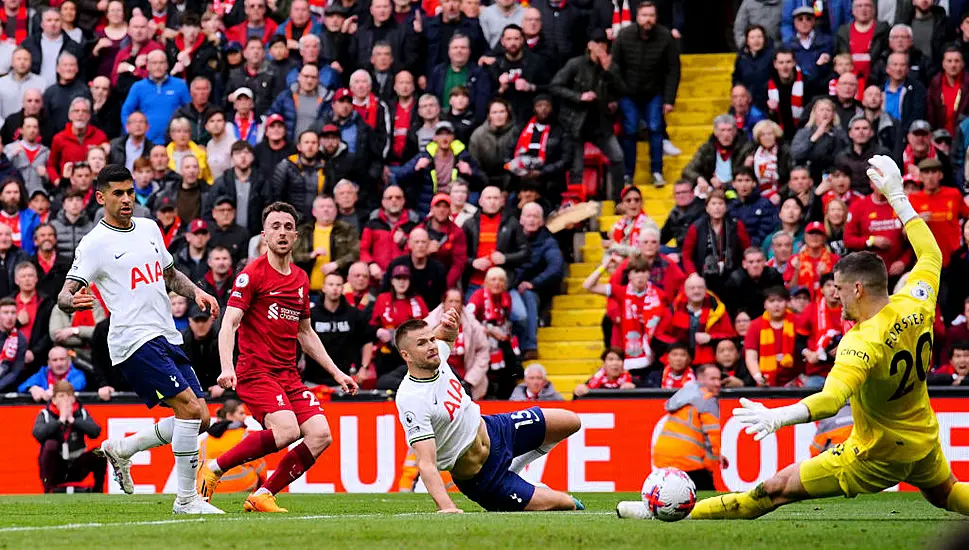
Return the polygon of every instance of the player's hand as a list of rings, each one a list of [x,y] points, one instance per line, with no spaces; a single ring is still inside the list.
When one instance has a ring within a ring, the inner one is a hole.
[[[220,307],[218,302],[214,297],[200,289],[196,289],[195,298],[196,303],[202,311],[209,311],[212,319],[217,319],[220,313]]]
[[[453,505],[451,507],[445,508],[438,510],[438,513],[443,514],[464,514],[463,510],[460,509]]]
[[[459,311],[455,308],[450,308],[442,317],[441,324],[446,329],[450,331],[453,330],[455,331],[459,329],[461,320]]]
[[[733,411],[733,416],[739,419],[740,422],[746,426],[745,432],[754,436],[755,441],[760,441],[770,434],[775,432],[782,426],[776,414],[762,404],[745,398],[740,399],[741,408],[735,408]]]
[[[890,157],[883,155],[875,155],[869,161],[870,166],[867,171],[867,175],[874,184],[877,190],[890,201],[894,198],[905,197],[901,173],[897,165]]]
[[[225,389],[235,389],[237,381],[236,374],[233,368],[232,370],[223,370],[220,374],[217,380],[219,386]]]
[[[99,397],[103,401],[110,401],[115,390],[112,386],[103,386],[99,388],[97,392]]]
[[[344,392],[355,396],[359,389],[357,382],[351,377],[341,372],[338,376],[335,377],[335,381],[339,384]]]
[[[95,297],[90,293],[87,287],[83,287],[76,293],[75,293],[72,299],[72,307],[76,310],[88,310],[93,308],[94,306]]]

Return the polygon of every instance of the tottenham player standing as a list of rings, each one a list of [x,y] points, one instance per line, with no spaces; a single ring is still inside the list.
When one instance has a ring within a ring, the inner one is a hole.
[[[285,448],[302,437],[302,441],[282,458],[275,472],[262,487],[247,497],[244,506],[245,511],[287,512],[276,504],[275,495],[310,468],[332,441],[329,427],[319,402],[301,380],[297,365],[297,344],[313,359],[328,371],[345,392],[356,393],[358,384],[334,364],[310,323],[309,280],[305,272],[292,263],[292,249],[297,237],[297,211],[288,203],[276,202],[264,208],[262,237],[268,248],[267,254],[250,263],[235,279],[219,335],[219,346],[222,368],[218,381],[223,388],[234,388],[252,414],[266,429],[252,433],[227,452],[202,466],[198,491],[207,499],[214,493],[222,473],[242,464]],[[232,362],[237,330],[239,347],[238,376]]]
[[[96,284],[111,315],[108,342],[112,363],[120,369],[132,387],[150,408],[162,400],[174,410],[174,416],[162,420],[150,428],[123,439],[105,441],[99,450],[112,464],[119,483],[127,494],[135,490],[130,475],[130,457],[139,451],[171,443],[176,465],[177,496],[173,508],[174,513],[197,514],[218,514],[223,512],[202,499],[196,491],[195,482],[199,451],[198,436],[209,425],[209,415],[199,383],[187,357],[179,348],[183,338],[175,328],[168,294],[169,290],[193,300],[215,318],[220,313],[216,299],[201,290],[174,267],[173,258],[165,248],[163,237],[156,223],[149,219],[132,217],[135,198],[132,176],[124,166],[112,164],[102,169],[98,175],[96,199],[105,208],[105,216],[78,245],[73,264],[58,298],[58,306],[67,313],[93,308],[95,297],[87,291],[88,284]]]
[[[844,319],[858,323],[840,341],[836,360],[822,391],[789,406],[772,409],[745,399],[733,413],[758,441],[784,426],[833,417],[850,397],[855,427],[847,440],[814,458],[789,466],[747,493],[725,494],[698,502],[690,516],[695,519],[751,519],[766,514],[781,505],[807,499],[878,492],[904,481],[920,489],[924,497],[935,506],[969,516],[969,483],[960,483],[952,474],[941,445],[937,418],[931,407],[925,382],[933,351],[933,326],[942,262],[941,251],[925,221],[918,216],[905,193],[899,169],[890,157],[875,155],[869,162],[868,176],[901,220],[918,259],[902,290],[889,297],[887,269],[878,255],[863,251],[849,254],[833,267]]]
[[[571,411],[534,407],[516,412],[481,417],[479,406],[472,401],[448,365],[447,360],[458,334],[460,315],[453,309],[445,313],[439,326],[434,330],[422,320],[409,320],[397,328],[395,343],[408,368],[408,373],[398,389],[396,401],[400,421],[408,442],[414,449],[421,478],[441,513],[463,513],[452,502],[438,472],[449,470],[455,483],[463,494],[489,511],[536,511],[585,509],[581,503],[566,493],[532,485],[518,475],[525,465],[546,454],[558,443],[580,429],[579,417]]]

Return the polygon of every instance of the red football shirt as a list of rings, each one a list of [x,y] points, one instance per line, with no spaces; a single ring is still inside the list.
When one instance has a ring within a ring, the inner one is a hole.
[[[298,325],[301,320],[310,317],[309,290],[309,280],[305,271],[290,263],[291,273],[285,276],[271,266],[265,254],[251,263],[237,276],[227,305],[241,309],[244,313],[238,332],[239,357],[236,369],[240,375],[261,371],[267,372],[288,369],[296,370]]]

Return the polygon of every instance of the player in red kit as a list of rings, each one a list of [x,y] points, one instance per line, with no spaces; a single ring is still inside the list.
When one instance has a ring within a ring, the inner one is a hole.
[[[358,385],[334,364],[310,324],[309,279],[305,272],[292,263],[291,251],[297,237],[297,212],[288,203],[276,202],[266,207],[263,213],[263,238],[268,248],[267,254],[250,263],[235,279],[219,335],[219,348],[223,370],[217,381],[224,389],[233,388],[265,430],[252,433],[227,452],[203,465],[200,473],[199,492],[206,500],[214,493],[222,473],[242,464],[286,448],[301,437],[303,441],[284,456],[275,472],[262,487],[247,497],[244,507],[246,511],[287,512],[276,504],[274,495],[305,473],[332,441],[330,430],[319,402],[301,380],[297,366],[297,342],[305,353],[328,371],[345,392],[356,393]],[[239,347],[237,369],[231,364],[237,330]]]

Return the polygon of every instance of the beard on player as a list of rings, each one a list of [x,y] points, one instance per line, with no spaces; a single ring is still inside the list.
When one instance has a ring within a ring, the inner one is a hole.
[[[291,253],[297,237],[296,221],[291,212],[275,210],[267,214],[264,222],[263,237],[269,251],[275,256],[281,258],[288,257]]]

